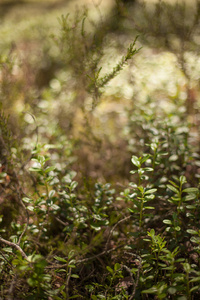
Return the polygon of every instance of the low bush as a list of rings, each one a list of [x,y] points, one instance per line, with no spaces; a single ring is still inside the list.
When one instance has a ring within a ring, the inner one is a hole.
[[[95,32],[88,31],[88,24],[93,25],[85,10],[83,14],[77,13],[71,23],[69,15],[60,17],[59,22],[61,27],[60,36],[53,35],[47,43],[56,48],[57,56],[51,56],[51,51],[47,49],[41,53],[45,63],[49,62],[56,66],[47,82],[40,82],[41,63],[27,84],[25,73],[19,71],[20,59],[15,57],[13,50],[6,56],[1,56],[1,69],[0,148],[0,245],[0,299],[39,299],[43,300],[80,299],[161,299],[194,300],[200,298],[200,226],[199,222],[200,208],[200,158],[198,128],[199,121],[198,102],[195,97],[194,109],[188,110],[189,92],[187,83],[182,92],[181,82],[177,80],[177,93],[173,97],[167,90],[164,99],[160,95],[144,97],[137,93],[124,103],[123,120],[117,128],[104,133],[104,128],[113,121],[113,128],[121,119],[111,112],[103,113],[103,104],[123,103],[126,98],[118,99],[120,95],[106,96],[103,91],[133,57],[134,60],[140,52],[136,46],[139,38],[134,38],[112,69],[106,60],[104,24],[97,26]],[[8,106],[6,99],[10,102],[16,117],[7,118]],[[128,10],[122,1],[118,1],[118,9]],[[18,102],[27,94],[29,98],[22,104]],[[19,104],[24,108],[23,114],[17,110]],[[160,1],[156,9],[165,7]],[[106,62],[109,67],[109,72],[104,69]],[[187,90],[186,97],[180,96]],[[30,69],[35,65],[30,62]],[[136,1],[134,8],[139,5]]]

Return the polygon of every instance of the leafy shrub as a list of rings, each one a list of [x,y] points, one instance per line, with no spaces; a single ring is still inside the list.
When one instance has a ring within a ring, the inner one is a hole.
[[[84,10],[84,16],[76,14],[73,27],[68,16],[60,18],[61,34],[59,38],[54,35],[54,42],[62,50],[55,61],[58,68],[45,86],[30,85],[38,92],[39,98],[32,104],[30,112],[25,112],[25,118],[18,123],[22,126],[26,122],[26,128],[22,128],[18,138],[4,112],[6,95],[15,103],[14,98],[21,96],[21,79],[12,77],[15,63],[10,57],[0,65],[3,73],[1,98],[4,106],[0,108],[0,156],[1,160],[0,173],[0,197],[1,205],[0,242],[2,246],[0,253],[0,268],[1,298],[6,299],[147,299],[198,299],[200,292],[200,274],[199,270],[200,240],[199,215],[200,190],[199,171],[200,161],[197,122],[191,122],[191,117],[198,117],[194,112],[188,111],[186,102],[177,95],[177,99],[167,98],[171,106],[167,109],[150,97],[146,99],[137,99],[135,95],[131,104],[127,109],[124,135],[117,136],[112,145],[112,138],[102,141],[96,133],[93,123],[105,87],[138,51],[135,47],[136,38],[128,47],[126,54],[122,56],[118,63],[105,74],[101,75],[101,60],[103,56],[103,35],[97,37],[88,31],[88,17]],[[116,164],[129,160],[128,168],[117,181],[111,176],[111,184],[106,181],[109,172],[112,148],[118,145],[127,145],[116,149],[118,162],[114,160],[113,173],[117,173]],[[71,120],[81,111],[79,117],[84,119],[83,136],[77,134],[74,121],[73,126],[63,125],[71,113]],[[91,143],[108,158],[105,165],[99,160],[100,169],[99,173],[95,170],[97,166],[95,154],[85,146]],[[59,79],[68,72],[76,79],[72,89],[67,90],[67,81]],[[62,104],[67,100],[68,113],[63,112],[59,121],[59,111],[64,110]],[[165,14],[163,7],[171,8],[160,2],[155,8]],[[90,155],[93,166],[89,166],[83,151]],[[44,61],[53,60],[49,52],[44,52]],[[88,95],[92,95],[92,106],[87,110]],[[72,99],[66,98],[62,94],[67,91],[72,93]],[[88,172],[89,167],[95,172]],[[84,164],[86,170],[81,169]]]

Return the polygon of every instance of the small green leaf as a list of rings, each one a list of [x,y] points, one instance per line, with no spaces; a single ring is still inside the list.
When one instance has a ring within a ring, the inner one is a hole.
[[[196,209],[196,206],[192,205],[187,205],[186,208],[189,209]]]
[[[66,274],[67,270],[65,269],[59,269],[55,271],[58,272],[65,272]]]
[[[180,179],[180,182],[182,185],[187,182],[186,177],[184,176],[180,176],[179,181]]]
[[[133,164],[134,165],[139,168],[140,168],[141,164],[137,156],[132,156],[131,161]]]
[[[22,200],[26,203],[31,203],[33,200],[27,197],[23,197]]]
[[[145,200],[149,201],[147,200],[153,200],[155,197],[155,195],[153,194],[149,195],[147,195],[145,196]]]
[[[185,199],[185,201],[189,201],[193,200],[198,196],[194,193],[190,193],[192,194],[189,194],[184,197]]]
[[[148,167],[143,168],[143,170],[147,172],[151,172],[155,169]]]
[[[75,253],[74,250],[70,250],[70,252],[68,254],[68,258],[71,259],[73,256],[74,258]],[[75,260],[74,261],[75,263]],[[70,261],[70,262],[71,262],[72,261]]]
[[[170,180],[168,181],[174,186],[178,188],[180,187],[174,182]]]
[[[150,294],[154,294],[158,292],[157,291],[158,289],[154,286],[146,290],[142,291],[142,293]]]
[[[52,206],[51,204],[51,209],[55,211],[59,210],[60,208],[58,205],[54,204]]]
[[[166,186],[172,191],[177,194],[179,194],[179,190],[173,186],[169,184]]]
[[[163,223],[168,225],[172,225],[172,224],[171,220],[167,219],[163,220]]]
[[[199,282],[200,284],[200,277],[196,277],[194,278],[193,278],[189,281],[192,282]]]
[[[147,161],[151,156],[150,154],[143,154],[143,157],[140,161],[141,164]]]
[[[147,206],[145,206],[145,209],[155,209],[155,207]]]
[[[177,231],[180,231],[181,230],[180,226],[176,226],[174,229]]]
[[[71,277],[74,278],[78,278],[80,277],[76,274],[72,274]]]
[[[192,237],[191,237],[190,241],[194,243],[200,244],[200,238]]]
[[[131,169],[130,174],[134,174],[137,173],[137,170],[132,170]]]
[[[200,191],[198,190],[200,189],[196,188],[192,187],[194,188],[187,188],[183,190],[183,192],[190,193],[197,193]]]
[[[29,278],[28,277],[27,282],[29,285],[29,286],[33,287],[37,285],[38,283],[35,279]]]
[[[191,271],[191,267],[189,263],[184,263],[182,264],[184,269],[186,273],[189,273]]]
[[[190,292],[193,292],[199,290],[200,286],[200,285],[196,285],[198,286],[194,286],[194,287],[190,289]],[[200,281],[200,279],[199,277],[197,281]],[[191,282],[191,281],[190,280],[190,282]]]
[[[177,289],[174,287],[170,287],[168,290],[169,294],[172,295],[176,293]]]
[[[53,197],[55,194],[55,190],[51,190],[49,193],[49,198]]]
[[[189,229],[185,231],[191,234],[196,234],[194,235],[198,234],[198,232],[192,229]]]
[[[144,194],[146,195],[147,194],[151,194],[156,192],[158,190],[156,188],[152,189],[151,189],[147,191],[146,190]]]
[[[48,167],[45,169],[45,173],[48,173],[54,170],[55,170],[55,166],[50,166],[52,167]]]
[[[54,255],[54,259],[58,260],[58,261],[67,263],[67,260],[61,257],[55,256]]]
[[[73,181],[72,181],[70,186],[71,190],[73,190],[77,187],[78,183],[79,182]]]
[[[112,275],[114,272],[112,269],[112,267],[111,269],[108,265],[106,268]]]
[[[41,168],[31,167],[30,166],[29,171],[36,172],[40,172],[42,169]]]
[[[114,270],[117,271],[120,269],[121,269],[121,265],[118,263],[117,262],[114,266]]]
[[[177,197],[171,197],[172,200],[178,202],[182,199],[181,198],[176,196]]]
[[[135,208],[134,210],[130,208],[127,209],[132,213],[135,213]]]
[[[27,209],[30,211],[34,211],[34,207],[32,206],[27,206]]]

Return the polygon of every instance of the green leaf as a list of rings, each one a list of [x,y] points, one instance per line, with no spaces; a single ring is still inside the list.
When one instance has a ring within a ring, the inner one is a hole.
[[[29,286],[33,287],[37,285],[38,283],[35,279],[29,278],[28,277],[27,282],[29,285]]]
[[[130,174],[134,174],[137,173],[137,170],[132,170],[131,169]]]
[[[27,206],[27,209],[30,211],[34,211],[34,207],[32,206]]]
[[[155,197],[155,195],[153,194],[149,195],[147,195],[145,196],[145,200],[149,201],[147,200],[153,200]]]
[[[193,200],[198,196],[194,193],[190,193],[192,194],[189,194],[184,197],[185,199],[185,201],[189,201]]]
[[[135,213],[137,211],[134,209],[128,208],[128,209],[131,213]]]
[[[158,144],[156,143],[151,143],[150,146],[153,151],[156,151],[157,147],[158,149]]]
[[[147,191],[146,190],[144,194],[146,195],[147,194],[151,194],[156,192],[158,190],[156,188],[152,189],[151,189]]]
[[[131,161],[133,164],[134,165],[139,168],[140,168],[141,164],[137,156],[132,156]]]
[[[172,224],[171,220],[167,219],[163,220],[163,223],[168,225],[172,225]]]
[[[151,156],[150,154],[143,154],[143,157],[140,161],[141,164],[147,161]]]
[[[200,244],[200,238],[192,237],[191,237],[190,241],[194,243]]]
[[[142,291],[142,293],[153,294],[157,293],[157,289],[158,291],[157,287],[154,286],[146,290]]]
[[[117,262],[114,266],[114,270],[117,271],[120,269],[121,269],[121,265],[118,263]]]
[[[73,181],[72,182],[70,186],[71,190],[73,190],[77,187],[78,183],[79,182]]]
[[[185,231],[191,234],[196,234],[194,235],[198,234],[198,232],[192,229],[189,229]]]
[[[106,266],[106,269],[112,274],[115,272],[112,270],[113,269],[108,266]]]
[[[27,197],[23,197],[22,200],[26,203],[31,203],[33,200]]]
[[[95,230],[97,231],[101,230],[101,227],[99,226],[100,225],[93,222],[90,222],[90,227]]]
[[[191,267],[189,263],[184,263],[182,264],[184,269],[186,273],[189,273],[191,271]]]
[[[181,198],[176,196],[177,197],[171,197],[172,200],[178,202],[182,199]]]
[[[180,187],[174,182],[170,180],[168,181],[174,186],[178,188]]]
[[[200,284],[200,277],[196,277],[194,278],[193,278],[189,281],[192,282],[199,282]]]
[[[199,191],[199,189],[197,188],[191,187],[193,188],[187,188],[182,191],[182,192],[189,193],[193,193],[197,194]]]
[[[180,231],[181,230],[180,226],[176,226],[174,229],[177,231]]]
[[[155,207],[147,206],[145,206],[145,209],[155,209]]]
[[[186,177],[184,176],[180,176],[179,181],[180,179],[180,182],[182,185],[187,182]]]
[[[168,290],[169,294],[172,295],[176,293],[177,289],[174,287],[170,287]]]
[[[190,292],[193,292],[199,290],[200,286],[200,285],[196,285],[198,286],[194,286],[194,287],[190,289]],[[199,279],[198,281],[200,281]]]
[[[52,167],[48,167],[45,169],[45,173],[48,173],[54,170],[55,170],[55,166],[50,166]]]
[[[49,198],[53,197],[55,194],[55,190],[51,190],[49,193]]]
[[[177,194],[179,194],[179,190],[173,186],[169,184],[166,186],[172,191]]]
[[[187,205],[186,208],[189,209],[196,209],[196,206],[192,205]]]
[[[30,166],[29,171],[36,172],[40,172],[42,169],[41,168],[31,167]]]
[[[74,258],[75,252],[74,250],[70,250],[70,252],[68,254],[68,258],[71,259],[73,256]],[[75,260],[74,261],[75,263]],[[72,261],[70,261],[70,262],[71,262]]]
[[[54,256],[54,259],[58,260],[58,261],[67,263],[67,260],[63,258],[58,256]]]
[[[76,274],[72,274],[71,277],[74,278],[78,278],[80,277]]]
[[[60,208],[58,205],[54,204],[52,206],[51,204],[51,209],[55,211],[59,210]]]
[[[149,167],[146,167],[142,169],[147,172],[151,172],[155,170],[154,169]]]

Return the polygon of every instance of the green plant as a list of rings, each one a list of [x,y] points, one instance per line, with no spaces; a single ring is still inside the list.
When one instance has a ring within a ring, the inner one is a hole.
[[[152,172],[154,168],[146,167],[142,167],[142,164],[146,162],[149,159],[150,155],[143,155],[143,157],[140,157],[132,156],[131,162],[139,169],[136,171],[131,171],[131,174],[135,174],[137,171],[138,175],[138,184],[135,184],[131,183],[130,185],[133,190],[133,192],[129,197],[129,198],[132,202],[134,206],[133,208],[129,208],[130,213],[138,214],[139,229],[140,228],[141,229],[143,224],[144,218],[148,216],[147,212],[145,211],[150,209],[151,210],[155,208],[153,207],[148,205],[147,203],[155,198],[155,197],[154,193],[158,190],[153,188],[149,188],[148,185],[145,187],[141,186],[143,181],[147,181],[149,177],[144,173],[148,172]]]

